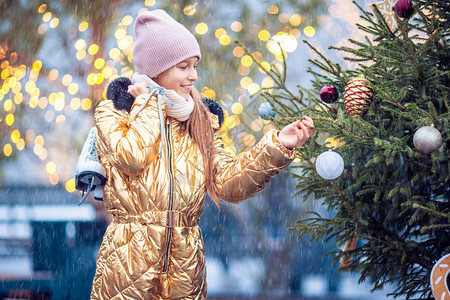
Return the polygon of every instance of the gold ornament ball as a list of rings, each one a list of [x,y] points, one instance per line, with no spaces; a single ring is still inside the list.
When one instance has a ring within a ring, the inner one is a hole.
[[[413,143],[416,149],[420,152],[425,154],[429,154],[437,150],[441,146],[443,142],[441,133],[435,128],[430,126],[423,126],[416,131],[413,137]]]
[[[369,85],[369,81],[363,78],[355,78],[348,82],[345,87],[344,98],[344,102],[345,108],[347,112],[350,116],[364,116],[368,110],[373,98],[374,93],[372,88]]]

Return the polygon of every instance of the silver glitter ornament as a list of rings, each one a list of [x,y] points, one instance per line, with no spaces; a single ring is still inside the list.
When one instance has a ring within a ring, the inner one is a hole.
[[[429,154],[433,152],[439,148],[443,143],[441,134],[436,128],[429,126],[423,126],[416,131],[413,138],[413,143],[416,149],[420,152],[425,154]]]

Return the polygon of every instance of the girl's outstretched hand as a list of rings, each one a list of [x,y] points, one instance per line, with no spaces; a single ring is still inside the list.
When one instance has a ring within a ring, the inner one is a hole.
[[[314,121],[309,117],[307,116],[302,119],[294,122],[284,127],[278,134],[278,139],[285,147],[290,148],[296,148],[302,146],[314,132]]]

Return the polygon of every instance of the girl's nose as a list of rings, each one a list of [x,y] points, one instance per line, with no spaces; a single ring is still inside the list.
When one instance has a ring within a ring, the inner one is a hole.
[[[192,81],[196,81],[198,79],[197,75],[197,71],[195,67],[193,70],[192,68],[189,74],[188,79]]]

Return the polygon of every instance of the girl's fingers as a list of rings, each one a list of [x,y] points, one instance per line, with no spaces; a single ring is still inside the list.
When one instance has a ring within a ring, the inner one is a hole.
[[[299,129],[301,129],[300,125],[302,124],[302,120],[299,120],[295,122],[294,126]]]
[[[133,93],[135,90],[135,86],[133,85],[129,85],[128,88],[128,90],[126,90],[130,93]]]
[[[313,127],[314,125],[314,123],[312,119],[308,117],[304,117],[306,118],[302,119],[302,123],[308,125],[309,127]]]
[[[299,126],[300,132],[302,135],[302,139],[306,136],[308,136],[308,129],[305,124],[301,123],[300,124],[300,128]]]
[[[304,138],[305,136],[307,140],[313,133],[315,131],[309,127],[307,127],[307,126],[303,124],[306,127],[302,128],[304,132]]]
[[[305,116],[304,119],[311,123],[313,123],[313,122],[312,118],[311,118],[307,116]]]
[[[129,85],[127,91],[127,92],[131,94],[135,97],[140,96],[138,95],[143,94],[147,92],[147,90],[144,84],[142,83],[135,83],[137,84]]]

